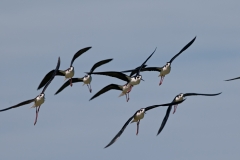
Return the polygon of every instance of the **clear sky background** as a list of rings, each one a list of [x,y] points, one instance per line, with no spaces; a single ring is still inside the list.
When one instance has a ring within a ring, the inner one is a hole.
[[[33,126],[35,115],[35,109],[30,109],[31,104],[0,113],[0,159],[9,160],[23,159],[28,160],[47,160],[86,159],[90,160],[103,159],[115,160],[134,159],[208,160],[240,159],[239,137],[240,129],[240,109],[239,105],[240,85],[240,80],[227,82],[223,80],[240,76],[240,23],[239,19],[240,11],[240,0],[222,0],[202,1],[198,0],[140,1],[102,1],[0,1],[0,55],[1,81],[0,85],[1,109],[12,106],[25,100],[35,98],[41,91],[36,90],[44,75],[56,66],[58,56],[62,57],[60,69],[67,69],[74,54],[80,49],[89,46],[93,48],[74,61],[75,77],[83,77],[85,72],[90,70],[93,64],[103,59],[114,58],[112,62],[100,67],[95,71],[118,71],[135,68],[141,64],[152,52],[157,47],[156,52],[148,62],[148,66],[163,66],[191,40],[197,35],[196,41],[172,63],[171,73],[165,77],[162,86],[158,86],[159,79],[157,72],[145,72],[141,74],[145,81],[134,87],[130,95],[130,102],[126,102],[125,97],[119,97],[120,91],[110,91],[91,101],[88,100],[99,90],[110,83],[124,84],[125,82],[114,78],[102,76],[93,76],[92,85],[93,92],[89,93],[88,88],[80,83],[73,84],[72,88],[68,87],[57,96],[53,95],[64,82],[64,77],[56,77],[46,90],[46,101],[41,107],[37,125]],[[103,149],[117,133],[130,116],[138,109],[152,105],[171,102],[174,97],[181,92],[211,93],[224,92],[216,97],[188,97],[186,101],[178,106],[176,113],[171,115],[162,133],[158,137],[156,135],[167,108],[163,107],[149,111],[141,121],[139,135],[135,136],[136,128],[136,123],[129,124],[119,140],[107,149]]]

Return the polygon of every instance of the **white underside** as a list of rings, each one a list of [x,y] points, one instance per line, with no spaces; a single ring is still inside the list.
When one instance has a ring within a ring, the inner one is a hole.
[[[134,117],[134,118],[131,123],[136,122],[144,118],[144,112],[140,112],[142,113],[137,113]]]
[[[88,77],[84,77],[83,79],[83,83],[86,84],[90,84],[92,80],[92,77],[90,76]]]
[[[164,76],[170,73],[171,69],[171,66],[167,67],[163,67],[162,71],[161,71],[159,76]]]
[[[34,104],[31,108],[37,107],[43,104],[44,103],[44,99],[46,98],[42,97],[37,97],[34,102]]]
[[[120,97],[124,95],[129,91],[130,91],[131,87],[131,85],[129,84],[125,85],[124,85],[122,89],[122,93],[118,96]]]
[[[74,70],[68,71],[68,69],[65,73],[65,78],[68,79],[72,78],[74,75]]]

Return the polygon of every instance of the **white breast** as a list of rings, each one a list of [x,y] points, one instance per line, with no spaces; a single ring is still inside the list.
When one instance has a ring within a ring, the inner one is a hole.
[[[160,74],[160,76],[164,76],[170,73],[171,69],[171,66],[164,66],[161,71]]]
[[[35,99],[34,104],[34,106],[32,107],[36,107],[42,105],[44,102],[45,98],[46,97],[42,96],[43,97],[39,96]]]
[[[65,74],[65,78],[69,78],[68,79],[73,77],[74,75],[74,69],[70,70],[66,70]]]
[[[83,78],[84,85],[85,84],[90,84],[92,80],[92,79],[91,75],[87,75],[89,76]]]
[[[130,82],[128,82],[132,85],[138,85],[140,83],[141,79],[138,79],[134,77],[132,77]]]

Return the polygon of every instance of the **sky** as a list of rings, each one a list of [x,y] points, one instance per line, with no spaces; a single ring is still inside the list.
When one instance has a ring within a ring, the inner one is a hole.
[[[104,59],[113,58],[111,62],[96,69],[96,71],[120,71],[134,68],[141,65],[157,46],[156,52],[147,63],[148,66],[162,67],[189,42],[197,35],[195,42],[184,52],[173,61],[171,73],[166,76],[162,85],[158,86],[159,81],[158,72],[147,72],[141,73],[145,81],[134,87],[130,94],[130,99],[127,103],[124,97],[118,97],[121,91],[110,91],[90,101],[91,97],[102,88],[111,83],[122,84],[126,82],[110,77],[93,75],[92,86],[92,93],[81,83],[76,83],[67,88],[57,95],[53,95],[64,82],[64,77],[55,77],[45,92],[46,99],[40,110],[37,124],[34,127],[35,109],[30,108],[32,104],[27,105],[0,113],[0,124],[1,132],[0,141],[1,159],[15,160],[16,159],[34,160],[97,159],[163,159],[180,160],[178,159],[212,160],[239,159],[240,155],[239,142],[240,144],[239,132],[240,110],[239,106],[240,80],[226,82],[224,80],[240,76],[240,40],[239,1],[235,0],[202,1],[198,0],[144,1],[140,0],[124,1],[17,1],[8,1],[2,0],[0,4],[0,55],[1,81],[0,85],[1,109],[5,108],[35,97],[40,94],[41,90],[36,90],[43,76],[56,66],[58,56],[62,57],[60,69],[64,70],[69,67],[72,57],[80,49],[89,46],[93,47],[74,61],[75,77],[83,77],[88,70],[97,62]],[[212,97],[196,96],[188,97],[186,101],[179,105],[175,114],[171,114],[165,127],[160,135],[156,135],[166,111],[167,107],[161,107],[148,111],[141,123],[138,136],[135,135],[136,129],[136,123],[129,124],[119,139],[110,147],[103,149],[117,133],[125,123],[138,109],[153,105],[171,102],[177,94],[190,92],[199,93],[214,93],[223,92],[220,96]]]

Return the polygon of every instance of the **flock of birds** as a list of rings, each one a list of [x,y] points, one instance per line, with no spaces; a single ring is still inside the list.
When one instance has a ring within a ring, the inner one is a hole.
[[[188,44],[181,49],[179,53],[172,57],[170,61],[166,63],[163,67],[147,67],[146,63],[151,57],[155,53],[156,49],[153,52],[142,64],[134,69],[124,71],[120,72],[114,71],[98,72],[94,72],[95,69],[113,60],[111,59],[107,59],[97,62],[93,66],[88,73],[87,71],[85,76],[81,78],[74,78],[74,71],[73,62],[81,55],[90,49],[92,47],[87,47],[79,50],[73,57],[69,68],[65,70],[59,70],[60,64],[60,56],[58,59],[57,65],[55,69],[46,74],[46,75],[41,82],[38,87],[38,89],[43,88],[42,92],[36,97],[32,99],[27,100],[13,106],[0,110],[0,112],[19,107],[33,102],[34,103],[32,107],[36,109],[36,115],[34,125],[36,125],[39,111],[41,106],[44,102],[45,98],[45,94],[44,93],[49,85],[51,83],[55,76],[64,76],[67,81],[59,88],[55,94],[58,94],[70,85],[71,87],[75,83],[79,82],[83,82],[83,85],[87,85],[90,93],[92,92],[91,85],[92,78],[91,76],[92,74],[99,75],[103,75],[117,78],[122,80],[127,83],[123,85],[114,84],[110,84],[104,87],[93,96],[90,100],[92,100],[97,97],[108,91],[113,90],[120,90],[121,92],[120,96],[126,95],[126,101],[129,102],[129,94],[131,91],[133,86],[138,85],[143,79],[139,72],[150,71],[155,71],[160,72],[159,76],[161,77],[159,85],[161,85],[165,76],[170,73],[171,69],[171,65],[174,60],[183,52],[192,45],[196,38],[195,36]],[[154,105],[139,109],[131,116],[112,140],[104,147],[106,148],[113,144],[121,135],[124,131],[128,124],[135,122],[137,123],[137,128],[136,135],[138,134],[139,128],[140,120],[144,118],[144,114],[149,110],[162,106],[168,106],[165,116],[159,129],[157,135],[161,133],[169,117],[171,111],[174,105],[174,109],[173,113],[176,113],[177,105],[185,101],[187,96],[198,96],[196,95],[205,96],[216,96],[221,94],[221,92],[214,94],[190,93],[181,93],[175,97],[171,103],[162,104],[158,105]],[[228,81],[240,79],[240,76],[236,78],[225,80]],[[130,72],[130,75],[126,75],[127,72]]]

